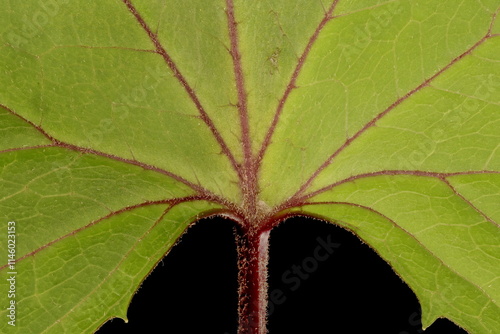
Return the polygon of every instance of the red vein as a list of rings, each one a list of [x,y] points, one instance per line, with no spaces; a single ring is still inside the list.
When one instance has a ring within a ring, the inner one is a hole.
[[[449,187],[452,191],[472,208],[481,215],[489,222],[497,226],[500,226],[493,219],[480,210],[470,201],[457,191],[455,187],[447,180],[448,177],[464,175],[493,174],[500,174],[500,171],[495,171],[483,170],[463,172],[453,172],[445,173],[414,170],[385,170],[376,172],[361,174],[352,176],[334,183],[298,198],[293,201],[288,201],[275,209],[275,212],[277,212],[294,207],[312,204],[305,201],[320,194],[346,183],[365,178],[380,176],[385,176],[408,175],[416,176],[437,178]]]
[[[43,250],[69,237],[73,236],[82,231],[86,230],[91,227],[107,219],[125,212],[131,211],[138,208],[145,207],[153,205],[163,205],[170,204],[170,206],[174,206],[178,204],[190,201],[205,200],[205,199],[198,196],[190,196],[186,197],[180,198],[161,200],[155,201],[148,201],[133,205],[122,208],[118,210],[114,211],[83,226],[68,233],[41,246],[35,250],[15,260],[16,263],[22,260],[33,256]],[[7,264],[0,267],[0,271],[9,265]]]
[[[466,198],[460,193],[457,190],[446,178],[441,178],[442,181],[454,192],[456,196],[460,197],[460,198],[477,212],[481,215],[489,222],[498,227],[500,227],[500,224],[495,222],[492,218],[487,215],[473,204],[473,203]],[[499,173],[500,173],[500,172],[496,172]]]
[[[288,207],[296,205],[302,205],[304,201],[341,185],[350,182],[360,179],[371,177],[380,176],[410,175],[417,176],[438,178],[442,180],[448,177],[462,175],[492,174],[500,174],[500,171],[494,171],[484,170],[461,172],[451,172],[447,173],[416,170],[385,170],[381,171],[360,174],[349,177],[326,186],[320,189],[310,193],[304,195],[295,199],[293,203],[297,204],[292,205],[291,202],[287,202],[286,207]]]
[[[0,107],[3,108],[8,112],[14,116],[20,119],[34,128],[46,138],[52,142],[54,142],[54,138],[51,136],[44,130],[38,125],[37,125],[31,121],[25,118],[8,107],[0,103]]]
[[[359,204],[350,202],[342,202],[328,201],[326,202],[319,202],[307,203],[304,205],[341,205],[352,206],[360,208],[371,212],[381,217],[386,220],[396,228],[400,230],[414,240],[419,244],[421,248],[427,252],[434,258],[444,267],[459,277],[473,286],[479,291],[485,295],[489,300],[493,300],[489,294],[485,292],[482,288],[468,278],[464,276],[448,265],[439,257],[432,251],[428,248],[418,239],[411,233],[400,225],[396,223],[396,221],[390,218],[379,211],[374,209],[370,207]],[[346,225],[351,226],[352,231],[356,230],[356,227],[349,223],[343,221]],[[375,250],[377,253],[379,251]]]
[[[27,147],[6,149],[0,153],[4,153],[14,151],[43,148],[58,147],[86,154],[91,154],[132,165],[140,167],[146,170],[150,170],[167,176],[186,185],[192,189],[205,199],[228,207],[229,208],[235,209],[236,207],[233,203],[215,194],[201,186],[193,183],[185,179],[178,175],[158,167],[141,162],[134,159],[129,159],[121,157],[89,148],[82,147],[61,141],[48,134],[43,128],[35,124],[4,105],[0,104],[0,106],[12,114],[30,125],[52,142],[52,144],[31,146]]]
[[[339,0],[335,0],[331,5],[309,40],[303,52],[299,58],[296,67],[286,88],[284,93],[279,102],[272,122],[267,132],[257,157],[258,161],[257,165],[259,167],[265,153],[270,143],[285,104],[292,90],[296,88],[296,81],[309,54],[321,31],[328,22],[333,19],[333,12]]]
[[[215,138],[221,148],[222,152],[227,156],[235,171],[240,175],[240,168],[233,155],[211,119],[205,110],[193,89],[188,83],[173,60],[162,45],[158,39],[158,37],[150,28],[134,6],[130,0],[122,0],[132,14],[147,34],[154,45],[158,54],[162,56],[167,65],[170,69],[175,77],[183,87],[195,105],[200,115],[200,117],[207,126]]]
[[[232,58],[234,74],[238,97],[238,101],[237,105],[240,121],[244,159],[244,168],[241,182],[244,196],[244,203],[248,212],[253,212],[256,210],[257,186],[257,180],[252,153],[252,148],[250,136],[247,96],[239,46],[237,23],[235,18],[234,5],[233,0],[226,0],[226,14],[231,47],[230,52]]]
[[[64,314],[60,317],[51,325],[45,328],[42,334],[46,332],[56,324],[60,322],[72,312],[75,308],[84,303],[84,301],[90,297],[94,292],[105,284],[108,280],[118,269],[122,264],[128,257],[139,243],[157,226],[170,211],[173,207],[177,205],[178,203],[172,204],[167,208],[166,208],[157,220],[138,238],[127,252],[123,256],[113,269],[109,271],[105,278],[102,279],[86,296],[82,298],[70,309]],[[122,296],[115,304],[120,300],[126,296]],[[148,265],[147,261],[143,267]]]
[[[245,88],[245,84],[239,47],[237,24],[235,17],[233,0],[226,0],[227,9],[226,12],[231,46],[230,53],[232,57],[234,74],[238,95],[238,107],[241,125],[243,150],[246,164],[250,164],[252,157],[249,122],[248,112],[247,95]]]
[[[29,150],[33,149],[46,148],[50,148],[55,146],[52,144],[47,144],[45,145],[41,145],[27,146],[15,148],[11,148],[2,150],[0,150],[0,154],[5,153],[17,151]]]
[[[141,283],[137,286],[141,286],[142,282],[151,274],[158,264],[160,260],[164,258],[180,240],[182,237],[183,233],[181,233],[172,244],[173,246],[163,252],[161,256],[156,255],[160,253],[161,249],[160,249],[149,257],[151,258],[155,258],[159,259],[154,266],[150,267],[148,273],[143,277]],[[214,215],[219,215],[219,212],[215,213],[216,212],[207,212],[206,214],[196,217],[196,220],[198,220],[209,217]],[[171,205],[165,210],[163,215],[158,221],[158,222],[175,206]],[[113,319],[115,317],[111,316],[103,321],[99,326],[99,328],[109,320]],[[157,223],[156,223],[141,237],[141,241],[146,234],[150,233],[153,227],[156,227]],[[114,305],[116,305],[120,301],[127,297],[126,295],[122,295],[120,299],[116,301]],[[125,258],[130,252],[127,252],[124,257]],[[130,304],[131,300],[127,303]],[[142,267],[144,267],[148,264],[146,264]],[[184,233],[187,231],[185,229]],[[119,264],[121,264],[121,260]]]
[[[132,159],[125,158],[121,157],[111,154],[95,150],[96,149],[86,148],[63,142],[56,140],[53,147],[59,147],[68,149],[74,151],[80,152],[84,154],[91,154],[104,157],[117,161],[133,165],[165,175],[178,181],[188,186],[207,199],[215,200],[219,197],[208,190],[181,177],[168,171],[155,166],[151,165]]]
[[[466,51],[455,58],[449,63],[429,78],[403,96],[398,99],[386,109],[377,115],[367,123],[351,137],[350,137],[331,155],[325,161],[299,189],[292,197],[293,198],[300,196],[311,184],[314,179],[328,166],[331,164],[335,157],[348,147],[355,140],[372,127],[382,118],[412,96],[427,86],[438,77],[467,55],[471,54],[473,51],[491,37],[491,26],[487,34]]]

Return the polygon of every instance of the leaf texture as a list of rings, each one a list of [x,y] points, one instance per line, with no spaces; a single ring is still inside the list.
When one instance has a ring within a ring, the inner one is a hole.
[[[259,228],[270,228],[289,215],[307,215],[331,221],[353,232],[374,249],[416,293],[423,309],[423,326],[429,326],[436,318],[446,317],[473,334],[495,333],[500,327],[500,33],[499,0],[425,1],[276,0],[160,1],[109,0],[100,2],[53,0],[32,4],[0,0],[0,197],[1,225],[16,222],[16,330],[25,333],[91,333],[112,316],[124,318],[134,291],[191,224],[201,217],[220,214]],[[0,233],[0,291],[9,290],[7,232]],[[9,332],[11,325],[2,320],[0,331]],[[0,315],[4,321],[9,311],[2,307]],[[0,298],[6,306],[10,301],[4,293]]]

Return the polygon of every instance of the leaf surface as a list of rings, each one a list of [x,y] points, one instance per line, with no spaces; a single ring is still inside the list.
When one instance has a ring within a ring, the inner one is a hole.
[[[0,168],[2,224],[16,221],[16,329],[25,333],[91,333],[110,317],[125,318],[129,301],[141,282],[195,220],[218,213],[258,228],[270,228],[289,215],[308,215],[325,219],[351,230],[376,251],[416,293],[422,305],[424,326],[428,326],[437,318],[445,316],[471,333],[494,333],[500,326],[500,88],[499,1],[292,1],[110,1],[98,2],[53,0],[38,3],[36,8],[21,2],[0,0],[3,10],[0,14]],[[1,291],[8,291],[7,233],[1,233]],[[10,329],[6,321],[0,323],[2,331]],[[9,312],[3,308],[0,314],[4,320]]]

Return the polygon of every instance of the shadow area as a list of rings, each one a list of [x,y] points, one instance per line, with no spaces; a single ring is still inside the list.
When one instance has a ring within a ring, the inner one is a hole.
[[[421,328],[419,304],[414,294],[378,255],[351,233],[335,225],[304,217],[296,217],[287,220],[272,231],[270,243],[269,284],[269,334],[362,333],[409,334],[424,333]],[[122,333],[169,333],[237,334],[237,279],[236,252],[233,233],[234,222],[220,218],[202,219],[189,229],[182,239],[158,265],[133,298],[128,313],[129,323],[125,324],[120,318],[109,321],[99,329],[98,334]],[[424,334],[467,334],[448,320],[441,318],[426,330]]]

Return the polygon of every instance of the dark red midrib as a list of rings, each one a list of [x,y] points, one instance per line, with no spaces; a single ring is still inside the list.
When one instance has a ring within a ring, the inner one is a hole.
[[[138,204],[127,206],[121,209],[112,212],[87,224],[68,233],[45,244],[37,248],[37,249],[18,258],[14,262],[16,263],[25,259],[33,256],[43,250],[67,238],[75,235],[80,232],[84,231],[93,226],[114,216],[130,211],[140,208],[155,205],[169,205],[169,209],[170,208],[179,204],[191,201],[204,200],[206,199],[195,196],[188,196],[188,197],[169,199],[153,201],[146,201]],[[0,267],[0,270],[2,270],[8,266],[8,264]]]
[[[455,58],[449,63],[430,77],[402,97],[399,98],[387,108],[378,114],[366,124],[351,137],[348,138],[333,154],[329,156],[319,168],[317,168],[307,180],[291,198],[292,202],[298,197],[302,195],[307,188],[311,185],[314,180],[324,169],[330,165],[336,156],[337,156],[355,141],[359,137],[369,129],[374,126],[378,121],[389,113],[402,103],[421,90],[426,87],[439,76],[446,71],[463,58],[468,55],[492,36],[490,33],[491,27],[487,34],[466,51]]]
[[[122,0],[129,10],[147,34],[151,41],[154,45],[157,53],[162,56],[167,65],[170,69],[174,76],[185,90],[197,109],[200,115],[200,117],[207,126],[221,148],[223,154],[227,156],[233,168],[241,178],[239,165],[233,155],[220,133],[211,119],[194,91],[180,71],[176,64],[159,41],[157,35],[153,33],[149,26],[138,12],[130,0]]]
[[[239,44],[238,27],[236,19],[233,0],[226,0],[226,11],[228,29],[230,44],[230,48],[229,52],[231,56],[233,64],[233,69],[238,98],[237,108],[239,115],[241,131],[241,141],[244,159],[242,172],[240,175],[240,183],[243,196],[243,210],[246,216],[251,217],[257,215],[257,204],[258,184],[257,173],[255,169],[255,163],[253,155],[249,120],[247,96],[248,96],[245,86],[245,80],[241,58],[242,58]]]
[[[230,41],[231,46],[230,51],[233,63],[233,68],[234,74],[238,97],[238,103],[237,105],[239,113],[242,139],[243,150],[246,166],[248,169],[252,159],[252,152],[250,136],[250,130],[248,112],[247,93],[245,87],[245,82],[242,65],[237,25],[234,9],[234,4],[232,0],[226,0],[227,7],[226,11]]]
[[[279,101],[272,121],[266,134],[257,156],[257,168],[260,168],[262,160],[271,142],[271,140],[277,126],[285,104],[292,90],[296,88],[296,82],[298,77],[309,54],[321,31],[328,22],[334,18],[333,13],[339,0],[335,0],[331,5],[321,21],[310,38],[304,50],[298,60],[296,66],[288,84],[287,85],[283,95]]]
[[[0,106],[6,110],[11,114],[22,120],[31,126],[49,140],[53,144],[40,145],[18,148],[13,148],[0,151],[0,153],[4,153],[21,150],[57,147],[63,148],[85,154],[90,154],[99,156],[131,165],[162,174],[188,186],[196,192],[207,201],[211,201],[225,206],[231,209],[235,209],[236,205],[228,200],[217,195],[197,184],[195,184],[183,178],[178,175],[161,168],[154,166],[135,160],[121,157],[111,154],[88,148],[82,147],[61,141],[48,134],[42,127],[25,118],[6,106],[1,104]]]
[[[238,259],[237,263],[238,269],[238,334],[264,334],[267,322],[268,288],[267,278],[269,274],[267,270],[269,258],[269,237],[270,231],[256,231],[247,229],[243,226],[239,226],[235,228],[235,236],[237,248]]]

